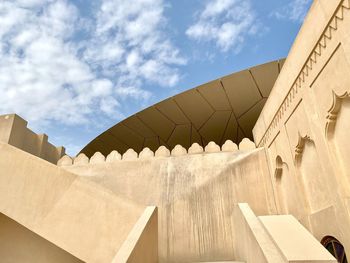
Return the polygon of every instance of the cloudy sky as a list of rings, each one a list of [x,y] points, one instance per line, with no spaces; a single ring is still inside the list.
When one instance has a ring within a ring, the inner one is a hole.
[[[38,133],[47,133],[52,144],[65,146],[69,154],[74,155],[93,138],[111,126],[128,116],[167,97],[224,75],[251,66],[287,56],[289,50],[312,0],[309,0],[119,0],[0,0],[0,114],[16,113],[29,121],[29,127]]]

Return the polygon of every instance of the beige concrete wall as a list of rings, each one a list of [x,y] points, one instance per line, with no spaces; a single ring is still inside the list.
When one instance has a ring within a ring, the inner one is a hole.
[[[0,142],[7,143],[25,151],[48,161],[56,164],[59,159],[66,153],[64,147],[57,147],[48,142],[48,136],[45,134],[37,134],[27,128],[27,122],[19,116],[15,114],[9,114],[5,115],[0,115]]]
[[[138,262],[147,263],[154,263],[158,262],[158,219],[157,208],[153,206],[148,206],[145,210],[139,219],[118,251],[117,255],[113,259],[112,263],[140,263]]]
[[[29,263],[78,263],[82,261],[60,248],[24,227],[8,217],[0,213],[0,261],[3,263],[18,263],[22,262]]]
[[[350,4],[350,0],[315,0],[278,78],[253,132],[256,143],[267,148],[271,170],[273,187],[277,202],[279,213],[289,213],[295,216],[320,240],[325,236],[330,235],[335,237],[342,242],[348,255],[350,255],[350,205],[349,201],[350,193],[350,145],[349,141],[350,115]]]
[[[41,159],[9,145],[0,142],[0,212],[13,219],[22,225],[80,259],[87,262],[111,262],[117,251],[144,210],[144,206],[127,200],[89,180],[83,179]]]
[[[290,215],[282,215],[278,216],[275,215],[271,216],[259,216],[258,218],[261,223],[276,247],[283,257],[285,262],[295,263],[299,262],[312,263],[336,263],[337,261],[303,226],[296,220],[296,218]]]
[[[271,238],[264,228],[262,224],[251,209],[248,204],[244,203],[239,203],[234,208],[234,224],[236,236],[234,243],[234,247],[236,252],[236,259],[241,260],[247,263],[278,263],[287,262],[279,250],[276,246]]]
[[[89,160],[78,156],[77,162],[84,160],[82,164],[64,166],[65,169],[92,181],[98,184],[121,197],[129,199],[141,205],[154,205],[158,207],[159,223],[158,227],[159,237],[159,262],[192,262],[220,260],[232,260],[235,256],[233,241],[235,237],[232,220],[232,205],[238,202],[248,202],[258,215],[276,213],[276,208],[274,202],[267,161],[264,149],[230,152],[187,154],[179,150],[177,156],[141,158],[137,159],[137,154],[132,155],[134,159],[129,160],[124,156],[123,160],[116,160],[112,162],[104,162],[102,156],[98,157],[101,163],[95,163],[97,155]]]
[[[336,263],[337,261],[293,216],[289,215],[282,215],[256,216],[247,203],[239,203],[234,208],[235,231],[237,238],[235,240],[235,251],[237,251],[236,259],[242,260],[247,263],[302,263]]]

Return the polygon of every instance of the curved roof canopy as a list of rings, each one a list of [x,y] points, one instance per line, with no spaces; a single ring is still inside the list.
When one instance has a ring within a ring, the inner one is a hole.
[[[271,62],[228,75],[171,97],[137,113],[120,122],[98,136],[81,150],[89,157],[98,151],[105,155],[109,154],[113,149],[123,154],[128,148],[132,148],[139,153],[145,146],[154,151],[164,144],[168,149],[172,149],[175,145],[179,144],[188,149],[195,141],[204,147],[208,142],[214,141],[221,146],[228,138],[238,144],[244,137],[252,139],[252,130],[283,65],[284,59]]]

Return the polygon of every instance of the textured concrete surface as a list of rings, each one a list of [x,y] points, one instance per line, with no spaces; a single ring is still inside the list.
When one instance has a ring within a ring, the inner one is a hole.
[[[153,263],[158,262],[158,217],[157,208],[153,206],[148,206],[143,213],[130,232],[128,236],[118,251],[112,262],[113,263],[122,263],[120,262],[136,263],[140,262],[147,263]]]
[[[323,262],[336,263],[337,261],[321,244],[318,240],[313,237],[292,215],[282,215],[278,216],[260,216],[259,219],[268,234],[287,262]]]
[[[66,251],[58,247],[54,244],[46,240],[3,214],[0,213],[0,258],[2,263],[18,263],[22,262],[53,263],[81,263],[83,262]]]
[[[124,199],[93,182],[78,177],[48,162],[22,151],[7,144],[0,143],[0,212],[34,232],[80,259],[87,262],[110,262],[143,212],[145,206]]]
[[[159,223],[159,262],[188,262],[195,261],[228,260],[234,259],[233,239],[235,236],[232,219],[233,205],[238,202],[248,202],[258,215],[272,214],[276,212],[269,176],[268,166],[264,149],[256,149],[247,151],[193,154],[174,157],[163,157],[144,160],[140,159],[129,161],[117,161],[109,163],[65,166],[64,169],[88,179],[119,196],[142,205],[154,205],[158,207]]]

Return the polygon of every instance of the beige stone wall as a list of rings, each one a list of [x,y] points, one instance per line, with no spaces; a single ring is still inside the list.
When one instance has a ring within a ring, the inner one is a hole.
[[[350,219],[349,215],[350,207],[349,199],[350,193],[350,145],[349,141],[350,119],[350,0],[315,0],[301,30],[293,46],[253,132],[256,144],[267,148],[272,175],[273,188],[276,198],[279,213],[289,213],[294,215],[320,240],[327,235],[332,235],[342,242],[346,249],[348,256],[350,255]]]
[[[231,260],[235,258],[233,243],[236,237],[232,222],[233,205],[238,202],[248,202],[258,215],[272,214],[276,212],[265,151],[265,149],[243,150],[239,151],[232,146],[231,152],[220,152],[220,147],[211,143],[204,150],[199,148],[191,147],[188,154],[185,148],[176,147],[170,152],[163,149],[163,156],[159,156],[159,152],[154,156],[149,152],[148,158],[144,151],[138,156],[136,152],[130,151],[123,155],[122,161],[120,156],[112,161],[107,155],[108,162],[101,154],[96,154],[89,159],[81,155],[74,159],[74,165],[63,166],[66,170],[90,180],[102,186],[117,195],[142,205],[153,205],[158,207],[159,262],[193,262],[223,260]],[[251,143],[245,141],[239,145],[241,149],[252,147]],[[65,158],[68,164],[73,162]]]
[[[29,263],[76,263],[83,262],[65,251],[19,224],[15,221],[0,213],[0,257],[2,263],[18,263],[22,262]]]
[[[147,263],[158,263],[158,217],[157,208],[153,206],[148,206],[142,215],[136,223],[126,239],[118,251],[116,255],[111,263],[140,263],[138,262]]]
[[[59,247],[85,262],[97,263],[106,262],[111,262],[113,258],[144,210],[145,206],[137,204],[118,195],[97,184],[68,172],[46,161],[8,145],[0,142],[0,212]]]
[[[46,160],[52,163],[56,163],[65,153],[64,147],[57,147],[48,142],[48,136],[45,134],[37,134],[27,128],[27,122],[19,116],[15,114],[9,114],[5,115],[0,115],[0,142],[7,143],[27,152]]]

